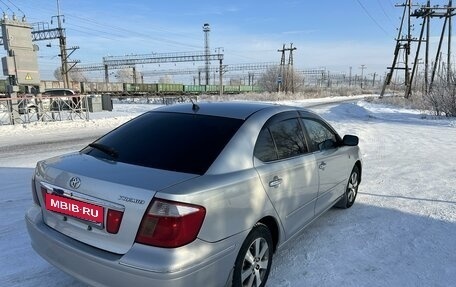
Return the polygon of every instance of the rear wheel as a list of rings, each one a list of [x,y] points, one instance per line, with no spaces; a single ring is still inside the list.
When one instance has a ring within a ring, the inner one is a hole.
[[[347,186],[345,193],[342,197],[336,204],[335,206],[341,208],[350,208],[353,204],[355,201],[358,192],[358,188],[359,184],[360,174],[358,166],[354,166],[348,181]]]
[[[268,228],[262,224],[257,224],[249,234],[241,247],[235,263],[233,277],[233,287],[261,287],[265,286],[271,267],[273,252],[273,246],[271,234]]]

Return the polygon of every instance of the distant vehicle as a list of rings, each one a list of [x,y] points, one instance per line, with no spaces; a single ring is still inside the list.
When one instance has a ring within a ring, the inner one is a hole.
[[[26,94],[22,96],[18,97],[18,110],[20,114],[25,114],[40,110],[45,111],[61,111],[74,109],[81,106],[80,97],[75,96],[76,94],[73,90],[69,89],[50,89],[43,92],[40,96],[36,96],[32,94]]]
[[[35,110],[37,109],[38,103],[35,96],[32,94],[28,94],[20,96],[17,99],[17,105],[19,114],[26,114],[31,113]]]
[[[98,286],[265,286],[271,267],[274,252],[332,206],[350,208],[355,201],[362,175],[362,165],[357,136],[350,135],[341,136],[319,116],[305,109],[295,107],[258,103],[203,103],[166,106],[143,114],[102,137],[78,152],[38,162],[32,182],[33,206],[26,212],[26,222],[32,245],[38,254],[54,265],[87,284]]]
[[[57,89],[49,89],[43,92],[42,95],[44,97],[50,97],[50,107],[52,111],[70,110],[81,106],[80,97],[75,97],[76,93],[70,89],[63,89],[59,88]]]
[[[41,94],[44,96],[72,96],[76,94],[73,90],[69,89],[63,89],[59,88],[57,89],[48,89]]]

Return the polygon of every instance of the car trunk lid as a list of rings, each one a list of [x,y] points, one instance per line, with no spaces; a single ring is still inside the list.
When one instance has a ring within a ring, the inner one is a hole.
[[[54,158],[38,163],[35,175],[35,185],[43,212],[43,217],[46,224],[52,228],[72,238],[98,248],[120,254],[126,253],[134,243],[137,232],[144,214],[156,192],[173,185],[193,178],[197,175],[154,169],[99,159],[84,154],[74,153],[64,156]],[[117,231],[115,225],[120,219],[120,224]]]

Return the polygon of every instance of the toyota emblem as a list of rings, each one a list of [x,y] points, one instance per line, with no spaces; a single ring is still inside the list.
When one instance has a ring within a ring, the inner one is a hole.
[[[71,188],[76,189],[80,187],[81,182],[80,178],[76,177],[72,177],[69,182],[70,187],[73,187]]]

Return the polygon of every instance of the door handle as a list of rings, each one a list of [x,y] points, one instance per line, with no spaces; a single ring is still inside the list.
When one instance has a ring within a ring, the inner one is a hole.
[[[326,166],[326,164],[324,161],[319,164],[319,169],[324,170],[325,170]]]
[[[269,182],[269,186],[273,188],[278,188],[280,186],[283,181],[282,179],[277,176],[274,176],[273,180]]]

